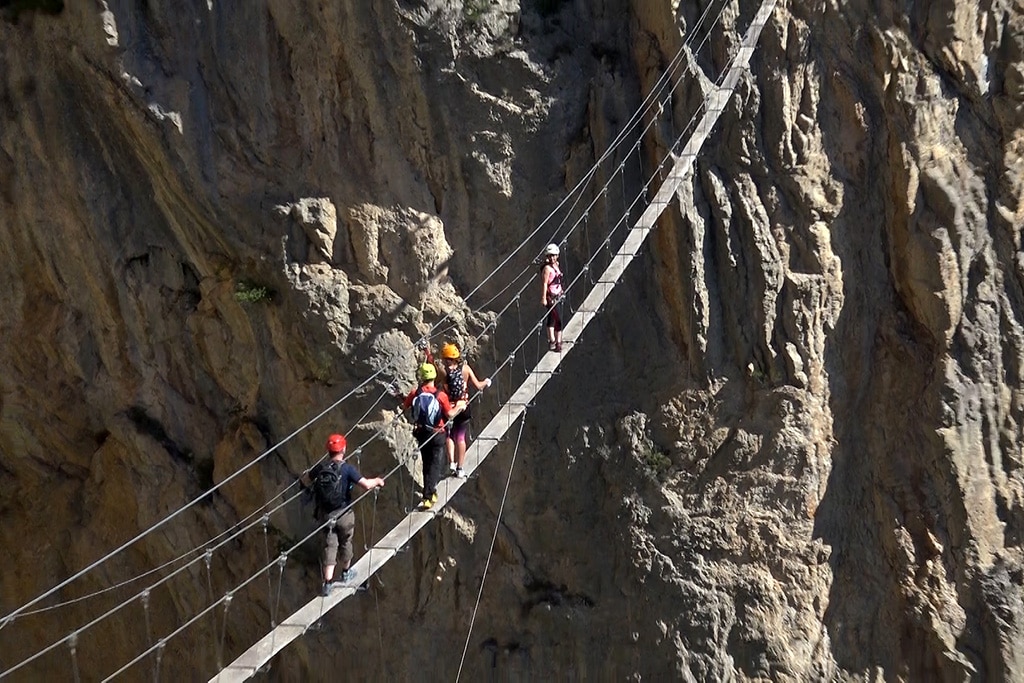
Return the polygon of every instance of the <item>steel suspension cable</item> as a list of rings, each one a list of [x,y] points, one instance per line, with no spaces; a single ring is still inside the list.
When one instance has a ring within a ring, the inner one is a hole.
[[[460,679],[474,626],[485,582],[498,533],[500,529],[500,524],[508,493],[525,423],[526,415],[525,409],[520,419],[520,427],[512,457],[506,482],[496,519],[494,531],[492,537],[471,618],[456,678],[456,683]]]
[[[76,575],[68,579],[64,582],[55,587],[35,600],[27,604],[20,609],[13,612],[5,617],[3,623],[5,624],[9,622],[12,617],[19,613],[23,612],[25,608],[37,602],[48,595],[65,586],[79,576],[85,573],[115,554],[121,551],[136,541],[147,533],[150,533],[169,521],[179,514],[180,514],[196,503],[202,500],[209,495],[232,479],[240,474],[257,461],[253,462],[239,470],[220,483],[215,487],[179,510],[153,526],[145,532],[141,534],[107,556],[99,560],[89,567],[83,570]],[[309,427],[312,423],[316,421],[343,401],[354,394],[359,389],[366,385],[371,380],[375,378],[381,374],[382,370],[378,370],[373,376],[363,382],[354,389],[340,399],[307,423],[291,434],[278,444],[257,458],[258,461],[288,441],[300,432]],[[480,339],[479,335],[476,339]],[[517,349],[522,345],[520,344]],[[589,206],[588,208],[588,214],[589,212]],[[705,13],[707,12],[707,7]],[[707,35],[705,39],[706,42]]]
[[[282,440],[202,494],[123,544],[42,594],[4,616],[0,621],[0,628],[9,623],[11,619],[102,564],[202,501],[312,425],[363,387],[383,373],[383,367]],[[681,59],[690,43],[688,36],[670,62],[670,66],[660,77],[640,108],[631,118],[591,169],[559,204],[498,266],[463,298],[467,301],[520,251],[525,245],[569,198],[589,182],[602,162],[610,156],[654,100],[653,95],[671,81],[672,69]],[[699,28],[714,3],[709,3],[694,28]],[[719,20],[725,7],[724,2],[715,23]],[[449,313],[442,321],[449,318]],[[710,34],[710,28],[705,37]]]

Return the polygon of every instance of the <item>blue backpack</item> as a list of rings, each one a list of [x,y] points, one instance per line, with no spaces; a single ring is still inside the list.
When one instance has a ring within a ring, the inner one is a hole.
[[[411,406],[413,424],[416,430],[435,430],[440,424],[442,417],[442,409],[435,393],[425,391],[421,388],[413,399]]]

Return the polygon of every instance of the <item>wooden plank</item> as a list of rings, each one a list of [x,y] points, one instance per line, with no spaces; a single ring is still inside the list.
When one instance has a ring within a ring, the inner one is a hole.
[[[747,66],[760,33],[775,7],[776,0],[764,0],[744,38],[735,58],[721,85],[712,91],[706,100],[705,112],[692,135],[674,161],[672,170],[654,198],[629,232],[608,266],[563,330],[563,341],[576,341],[591,321],[639,251],[657,220],[671,202],[691,168],[696,155],[706,140],[731,96],[742,72]],[[357,578],[327,598],[314,598],[256,643],[210,681],[242,681],[251,676],[285,646],[300,636],[328,611],[356,592],[355,586],[367,580],[428,524],[467,481],[448,478],[438,489],[438,501],[430,512],[414,511],[392,529],[353,565]],[[476,438],[467,453],[467,473],[474,471],[522,414],[560,365],[568,350],[561,353],[548,352]]]

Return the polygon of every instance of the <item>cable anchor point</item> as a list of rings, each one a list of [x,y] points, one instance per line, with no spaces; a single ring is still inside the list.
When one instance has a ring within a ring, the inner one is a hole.
[[[166,646],[166,638],[162,638],[158,640],[156,647],[156,661],[155,663],[156,671],[159,671],[160,665],[162,661],[162,657],[164,653]]]

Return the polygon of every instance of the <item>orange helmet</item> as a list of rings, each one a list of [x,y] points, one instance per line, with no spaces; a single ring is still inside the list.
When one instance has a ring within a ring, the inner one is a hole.
[[[442,358],[447,359],[459,359],[461,356],[460,352],[458,348],[455,344],[451,343],[445,343],[442,349]]]
[[[333,454],[344,452],[347,444],[346,439],[342,434],[331,434],[328,439],[326,445],[327,451]]]

